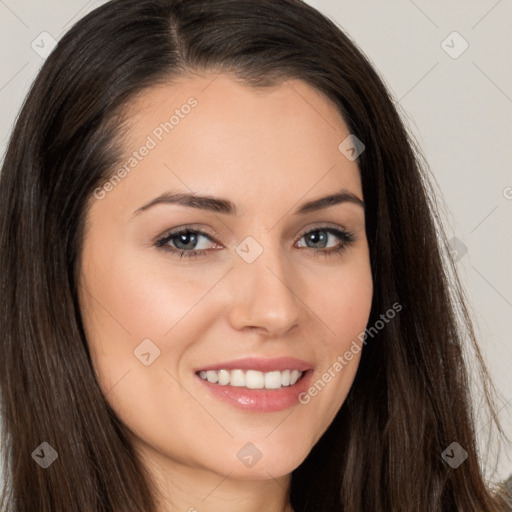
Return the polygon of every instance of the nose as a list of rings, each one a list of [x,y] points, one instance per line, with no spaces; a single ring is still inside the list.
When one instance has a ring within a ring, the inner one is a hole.
[[[233,328],[239,330],[259,330],[268,337],[279,337],[284,335],[299,323],[302,302],[298,293],[294,290],[293,269],[287,268],[279,249],[271,250],[267,248],[254,262],[248,263],[241,258],[237,258],[234,269],[230,273],[230,298],[229,321]],[[294,286],[297,287],[297,279]]]

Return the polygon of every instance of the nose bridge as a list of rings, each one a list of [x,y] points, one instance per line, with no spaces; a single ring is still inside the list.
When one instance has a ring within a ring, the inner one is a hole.
[[[279,240],[272,240],[272,234],[268,234],[258,237],[261,242],[251,237],[247,237],[236,247],[237,256],[231,277],[235,282],[230,313],[230,319],[233,326],[238,329],[248,326],[261,328],[274,335],[283,334],[297,323],[299,314],[300,302],[293,287],[291,269],[287,264]]]

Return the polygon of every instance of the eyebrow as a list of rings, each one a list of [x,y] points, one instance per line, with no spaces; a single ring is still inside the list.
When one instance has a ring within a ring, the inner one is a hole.
[[[160,204],[174,204],[230,215],[237,215],[237,208],[235,204],[229,200],[210,196],[202,196],[193,194],[166,192],[134,211],[134,216],[149,209],[154,206]],[[322,197],[302,204],[295,212],[295,214],[304,214],[330,207],[336,205],[346,203],[350,203],[358,205],[365,209],[365,204],[363,200],[348,190],[343,189],[337,193]]]

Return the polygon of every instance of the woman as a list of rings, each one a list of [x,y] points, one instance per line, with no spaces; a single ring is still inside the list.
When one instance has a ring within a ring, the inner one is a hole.
[[[0,178],[3,351],[1,385],[8,484],[2,510],[9,511],[281,511],[505,511],[506,493],[491,491],[482,476],[463,358],[462,338],[471,339],[494,423],[499,427],[492,403],[490,386],[446,248],[425,171],[384,86],[364,56],[337,27],[312,8],[296,0],[112,0],[83,19],[65,35],[40,72],[15,126]]]

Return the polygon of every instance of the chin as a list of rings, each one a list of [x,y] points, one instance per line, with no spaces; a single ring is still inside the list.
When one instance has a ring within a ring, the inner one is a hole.
[[[309,453],[306,448],[300,451],[296,446],[291,447],[287,450],[281,445],[279,449],[274,449],[270,446],[264,447],[262,442],[260,442],[261,450],[258,452],[256,448],[257,444],[244,444],[241,450],[237,450],[236,459],[228,468],[222,468],[222,472],[232,472],[230,477],[242,480],[267,480],[271,478],[279,478],[291,474],[305,459]]]

